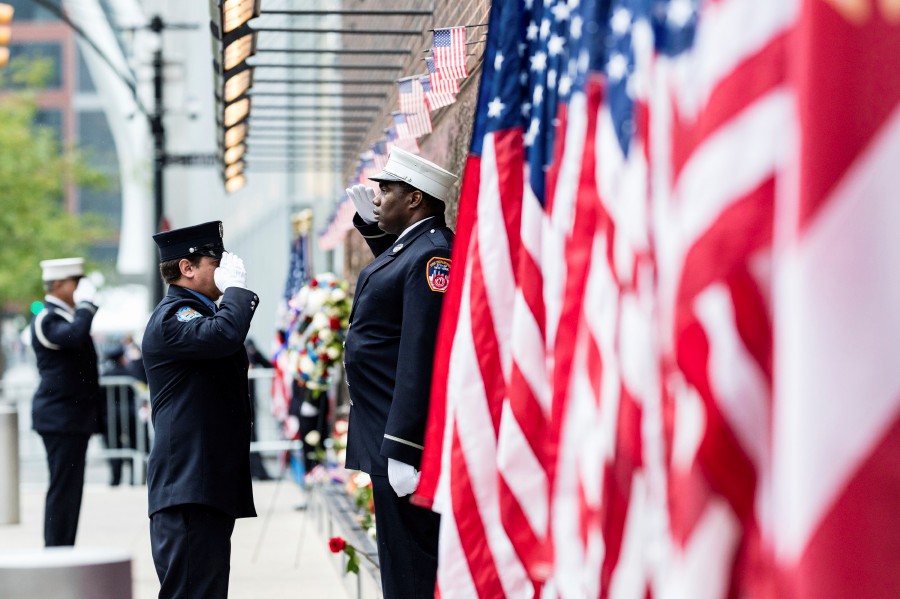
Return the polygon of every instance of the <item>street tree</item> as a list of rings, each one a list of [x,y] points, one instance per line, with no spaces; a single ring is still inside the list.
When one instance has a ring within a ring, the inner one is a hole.
[[[104,237],[104,225],[96,217],[76,215],[69,212],[65,205],[65,191],[75,186],[102,186],[106,182],[103,175],[86,167],[74,148],[65,147],[51,128],[36,124],[38,109],[35,97],[41,81],[46,79],[46,66],[38,61],[17,67],[13,64],[0,83],[0,139],[0,266],[0,308],[5,316],[26,313],[32,302],[43,298],[39,261],[48,258],[84,255],[91,242]],[[0,377],[3,371],[3,356],[0,354]]]

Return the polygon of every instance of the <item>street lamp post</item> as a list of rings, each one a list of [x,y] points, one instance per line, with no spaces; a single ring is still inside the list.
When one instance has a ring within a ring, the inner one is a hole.
[[[162,225],[164,210],[164,169],[166,164],[165,131],[163,120],[164,105],[163,86],[163,70],[162,43],[154,53],[152,62],[154,73],[153,78],[154,100],[153,112],[149,119],[154,148],[154,199],[153,226],[157,232],[162,229]],[[151,276],[154,282],[153,289],[153,299],[158,302],[162,299],[164,291],[163,282],[160,276],[155,276],[151,268]],[[155,21],[160,18],[156,16]]]

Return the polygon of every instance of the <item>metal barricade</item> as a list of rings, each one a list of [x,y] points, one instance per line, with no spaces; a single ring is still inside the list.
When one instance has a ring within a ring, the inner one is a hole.
[[[255,389],[250,398],[256,402],[254,409],[254,430],[256,439],[250,442],[250,453],[277,455],[290,450],[299,450],[302,446],[300,441],[283,439],[280,431],[281,425],[272,414],[272,395],[271,388],[275,370],[271,368],[263,368],[255,367],[250,369],[248,373],[249,383]]]
[[[104,439],[107,447],[101,452],[101,457],[112,460],[118,459],[131,461],[132,477],[132,484],[144,484],[146,475],[146,461],[151,444],[146,391],[132,376],[102,376],[99,380],[105,403],[105,428]]]

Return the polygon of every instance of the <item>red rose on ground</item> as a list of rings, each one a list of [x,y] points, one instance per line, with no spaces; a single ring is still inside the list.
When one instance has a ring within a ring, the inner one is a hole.
[[[343,538],[339,537],[332,537],[329,541],[329,549],[334,553],[339,553],[344,550],[346,546],[346,542]]]

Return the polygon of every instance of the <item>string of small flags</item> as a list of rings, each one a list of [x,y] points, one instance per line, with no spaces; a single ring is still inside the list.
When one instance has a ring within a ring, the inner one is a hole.
[[[383,169],[392,148],[397,147],[413,153],[419,154],[418,138],[432,132],[431,112],[453,104],[460,89],[459,81],[469,76],[466,47],[484,41],[466,42],[466,29],[472,27],[482,27],[486,24],[450,27],[433,30],[434,38],[431,55],[424,58],[427,72],[397,80],[399,110],[392,112],[392,126],[384,130],[384,137],[371,145],[369,150],[360,154],[355,174],[348,181],[348,187],[359,184],[375,188],[375,184],[368,178]],[[347,231],[352,230],[355,208],[349,198],[341,195],[327,224],[318,232],[318,246],[325,251],[332,250],[342,243]]]

